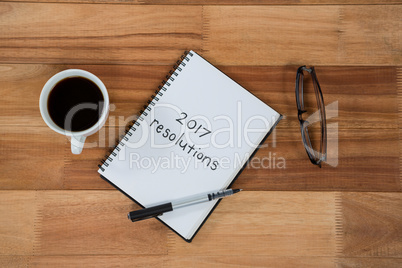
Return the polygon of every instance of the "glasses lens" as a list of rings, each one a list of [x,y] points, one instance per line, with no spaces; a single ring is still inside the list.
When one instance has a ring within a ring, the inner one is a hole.
[[[322,151],[321,136],[321,129],[319,121],[318,123],[309,124],[305,124],[305,125],[303,129],[304,143],[303,141],[306,150],[311,159],[312,159],[317,162],[322,158],[321,149]],[[305,121],[305,123],[310,123],[307,121]]]

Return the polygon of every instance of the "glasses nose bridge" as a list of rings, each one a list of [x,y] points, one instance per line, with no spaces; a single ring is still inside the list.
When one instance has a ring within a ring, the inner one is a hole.
[[[303,115],[302,117],[303,113],[307,112],[304,110],[298,110],[298,120],[302,123],[304,123],[305,120],[303,120]]]

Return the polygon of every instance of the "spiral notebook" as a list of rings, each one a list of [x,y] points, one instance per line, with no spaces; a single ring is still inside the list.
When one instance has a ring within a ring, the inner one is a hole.
[[[230,187],[251,157],[280,120],[281,115],[231,79],[195,52],[191,50],[183,55],[155,93],[133,123],[127,130],[125,135],[106,159],[102,161],[98,171],[102,177],[143,207],[147,207],[165,203],[192,195],[217,191]],[[189,243],[220,201],[212,201],[178,209],[156,217]]]

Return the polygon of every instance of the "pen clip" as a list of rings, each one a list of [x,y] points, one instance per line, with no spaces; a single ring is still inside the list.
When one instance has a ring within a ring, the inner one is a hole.
[[[172,204],[170,203],[160,205],[133,211],[128,213],[128,219],[129,219],[133,222],[139,221],[159,216],[163,215],[163,213],[168,212],[173,210]]]

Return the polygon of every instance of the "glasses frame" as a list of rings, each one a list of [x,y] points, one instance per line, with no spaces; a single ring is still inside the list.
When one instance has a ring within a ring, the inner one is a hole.
[[[314,67],[308,68],[306,66],[302,66],[298,68],[296,78],[296,85],[295,89],[297,109],[298,109],[298,119],[300,124],[300,128],[302,137],[302,141],[305,148],[308,156],[311,162],[315,165],[318,165],[321,169],[321,162],[326,161],[327,157],[327,135],[326,116],[325,109],[324,100],[320,85],[317,78]],[[310,136],[308,132],[308,128],[309,123],[307,120],[303,120],[303,113],[307,112],[304,106],[304,90],[303,86],[304,82],[304,71],[308,72],[312,78],[317,105],[319,113],[320,122],[321,128],[321,132],[320,151],[318,152],[313,149],[311,142]]]

